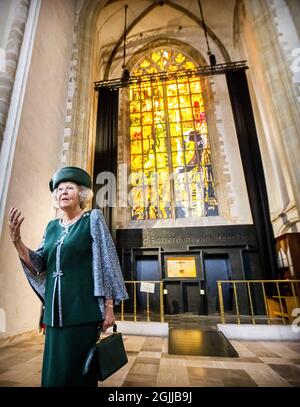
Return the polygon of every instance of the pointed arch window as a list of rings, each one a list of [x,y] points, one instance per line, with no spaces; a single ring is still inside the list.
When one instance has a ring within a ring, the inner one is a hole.
[[[218,216],[218,207],[211,159],[211,155],[201,82],[199,77],[184,77],[179,79],[162,82],[144,82],[130,87],[130,153],[131,163],[130,192],[132,208],[131,218],[135,220],[181,218],[211,216]],[[142,75],[165,71],[174,71],[180,69],[190,69],[196,66],[180,51],[164,48],[152,52],[137,64],[132,73],[136,75]]]

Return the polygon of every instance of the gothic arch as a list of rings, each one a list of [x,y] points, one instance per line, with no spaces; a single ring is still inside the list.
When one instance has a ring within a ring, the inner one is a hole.
[[[220,219],[224,219],[229,220],[231,216],[229,203],[227,198],[230,192],[230,180],[224,175],[226,171],[226,162],[221,148],[220,139],[220,135],[216,125],[216,108],[213,89],[212,88],[211,82],[207,77],[202,82],[206,110],[206,114],[209,131],[209,138],[212,146],[211,153],[212,161],[214,169],[214,175],[217,194],[219,198],[218,202]],[[164,47],[182,51],[196,65],[200,65],[205,63],[205,58],[197,49],[190,45],[179,40],[167,38],[160,38],[150,42],[136,51],[131,57],[126,64],[127,68],[131,71],[138,62],[150,52],[148,51]],[[120,153],[117,160],[130,166],[129,145],[130,136],[129,135],[129,114],[128,110],[129,102],[127,88],[123,88],[120,94],[120,107],[119,136],[118,146]],[[127,218],[128,224],[131,224],[128,208],[118,209],[118,217],[122,219]],[[144,226],[149,228],[149,220],[147,221],[140,221],[140,227]]]
[[[206,63],[205,59],[201,53],[198,50],[187,43],[176,39],[170,39],[166,37],[164,38],[154,39],[153,41],[149,41],[146,45],[138,49],[131,57],[126,64],[128,69],[131,70],[134,65],[142,58],[144,54],[153,49],[166,46],[180,50],[184,50],[184,53],[187,54],[190,59],[197,65],[201,65]]]
[[[103,0],[96,2],[93,0],[86,0],[77,13],[77,24],[75,28],[75,34],[76,38],[73,47],[73,54],[78,53],[77,57],[76,82],[76,90],[72,99],[72,115],[71,132],[69,152],[67,160],[69,165],[78,165],[89,170],[92,174],[93,163],[92,150],[90,147],[93,143],[93,127],[95,120],[95,108],[96,104],[93,83],[95,79],[95,61],[96,23],[101,10],[110,2]]]
[[[197,23],[203,29],[203,24],[201,20],[191,12],[183,7],[168,0],[164,0],[163,4],[175,9],[186,15],[191,19]],[[217,45],[220,50],[223,57],[226,62],[230,62],[230,57],[225,47],[222,42],[209,26],[206,23],[206,27],[208,35]],[[126,37],[135,26],[148,14],[155,8],[161,5],[158,3],[153,3],[138,16],[129,26],[126,30]],[[106,65],[104,76],[104,80],[109,78],[109,73],[112,62],[117,52],[123,41],[123,34],[118,40],[115,45],[111,53],[108,61]]]
[[[245,5],[243,0],[236,0],[235,7],[234,7],[233,28],[233,43],[235,47],[239,47],[238,46],[243,28],[244,19],[246,18],[246,12]]]
[[[93,157],[96,128],[97,100],[97,95],[94,90],[94,81],[99,79],[97,60],[98,55],[96,47],[97,41],[97,21],[102,10],[113,2],[102,0],[88,0],[78,5],[74,37],[73,56],[75,53],[76,66],[74,75],[74,84],[75,90],[71,100],[72,104],[72,114],[71,123],[66,127],[70,127],[70,135],[68,141],[69,146],[66,159],[69,165],[78,165],[87,169],[91,174],[93,169]],[[226,62],[231,60],[225,47],[221,41],[211,29],[207,26],[208,34],[217,45]],[[167,0],[163,3],[187,15],[201,27],[202,23],[200,19],[183,7]],[[139,20],[146,14],[142,13],[128,28],[128,33]],[[112,59],[122,40],[122,36],[114,47],[115,51],[111,55],[110,60]],[[159,3],[154,3],[151,8],[157,7]]]

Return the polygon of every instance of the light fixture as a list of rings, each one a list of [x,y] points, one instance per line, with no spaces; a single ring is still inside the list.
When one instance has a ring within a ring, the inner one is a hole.
[[[208,40],[208,38],[206,26],[204,19],[203,11],[202,9],[201,0],[198,0],[198,3],[201,15],[202,23],[204,31],[207,47],[207,53],[209,57],[211,67],[214,67],[217,63],[215,55],[211,52]]]

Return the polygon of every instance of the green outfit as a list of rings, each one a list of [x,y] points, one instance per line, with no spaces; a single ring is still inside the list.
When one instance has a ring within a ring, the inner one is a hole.
[[[42,380],[41,387],[97,387],[97,379],[95,375],[89,372],[87,375],[82,375],[83,362],[96,338],[98,331],[99,322],[89,323],[90,324],[62,327],[55,327],[47,326],[43,360]]]
[[[98,325],[102,318],[98,301],[94,294],[94,285],[92,273],[92,239],[90,235],[90,213],[86,212],[75,224],[65,227],[61,226],[59,220],[51,221],[46,228],[43,256],[47,266],[47,274],[45,296],[45,303],[44,322],[46,326],[46,336],[42,377],[42,386],[97,386],[97,379],[91,375],[83,376],[81,372],[84,359],[96,338]]]
[[[58,220],[51,221],[47,227],[44,238],[36,251],[28,249],[30,261],[35,273],[20,259],[25,275],[34,291],[45,305],[44,321],[47,326],[42,377],[42,386],[97,386],[96,378],[91,375],[89,379],[82,375],[83,362],[88,352],[95,342],[98,323],[105,318],[105,299],[109,298],[114,300],[115,305],[129,298],[124,282],[122,272],[114,244],[101,211],[96,208],[84,214],[76,223],[65,228],[60,225]],[[64,174],[56,177],[51,184],[53,188],[63,179],[71,177],[74,182],[78,181],[76,172],[67,175],[64,168]]]

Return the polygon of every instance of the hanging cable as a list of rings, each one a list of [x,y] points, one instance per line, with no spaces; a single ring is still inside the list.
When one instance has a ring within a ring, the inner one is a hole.
[[[208,54],[211,66],[214,67],[216,64],[217,63],[215,55],[211,52],[208,40],[208,38],[206,24],[205,24],[203,12],[201,2],[202,1],[198,0],[198,3],[200,11],[202,23],[204,31],[207,47],[207,54]]]
[[[127,22],[127,13],[128,5],[125,5],[125,9],[124,28],[124,34],[123,53],[123,66],[122,64],[123,72],[122,79],[125,83],[126,82],[129,80],[130,76],[129,70],[126,67],[126,40]]]

